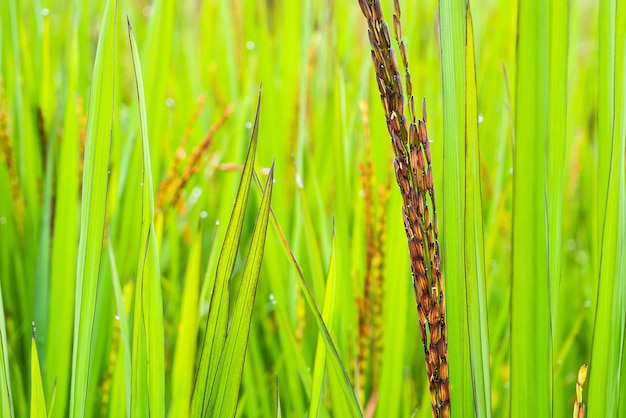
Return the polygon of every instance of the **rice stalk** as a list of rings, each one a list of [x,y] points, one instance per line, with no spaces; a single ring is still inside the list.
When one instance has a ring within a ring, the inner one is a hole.
[[[386,240],[385,230],[386,226],[386,215],[384,209],[390,195],[391,171],[387,178],[386,184],[377,184],[373,164],[369,124],[369,109],[366,101],[362,100],[359,103],[365,143],[365,160],[359,164],[361,187],[364,200],[365,239],[366,245],[366,262],[362,296],[356,300],[357,310],[357,319],[359,335],[357,341],[357,361],[360,403],[373,412],[376,407],[377,393],[380,377],[380,371],[382,360],[384,337],[384,326],[383,309],[384,297],[382,277]]]
[[[402,39],[401,15],[398,0],[394,0],[393,32],[402,59],[406,89],[406,96],[387,24],[384,20],[380,0],[359,0],[360,7],[367,20],[372,59],[381,100],[393,149],[395,154],[394,163],[396,178],[403,200],[403,217],[409,249],[413,282],[430,392],[433,417],[448,417],[450,413],[450,385],[448,376],[447,349],[447,332],[445,318],[444,288],[440,267],[441,263],[439,249],[435,197],[430,148],[426,127],[427,118],[425,100],[422,105],[422,120],[417,120],[405,45]],[[408,121],[405,115],[405,96],[408,103]]]
[[[233,105],[229,105],[224,111],[219,120],[213,125],[212,125],[202,141],[196,146],[189,157],[182,174],[178,174],[177,170],[185,156],[184,148],[179,148],[176,153],[175,157],[166,179],[162,181],[159,187],[156,202],[156,207],[159,211],[163,210],[166,205],[176,203],[180,197],[180,193],[191,177],[200,170],[202,158],[211,144],[214,137],[217,132],[224,124],[234,109]]]
[[[372,368],[372,386],[377,389],[380,379],[380,372],[382,361],[384,337],[384,321],[383,314],[384,296],[383,273],[384,269],[385,249],[387,239],[386,234],[386,221],[387,223],[385,208],[390,196],[391,182],[391,175],[389,175],[385,184],[379,184],[378,193],[379,214],[376,229],[377,233],[375,237],[376,243],[376,254],[373,261],[373,266],[376,272],[373,276],[372,287],[372,325],[373,329]]]
[[[578,373],[576,387],[576,399],[574,405],[573,418],[584,418],[585,414],[585,404],[583,403],[582,396],[583,389],[582,387],[586,381],[588,366],[587,364],[583,364],[580,368]]]
[[[2,76],[0,76],[0,161],[4,162],[7,169],[10,185],[10,192],[12,197],[14,208],[14,214],[18,232],[23,237],[24,229],[24,201],[18,175],[14,149],[8,126],[8,114],[6,100],[4,93],[4,82]]]

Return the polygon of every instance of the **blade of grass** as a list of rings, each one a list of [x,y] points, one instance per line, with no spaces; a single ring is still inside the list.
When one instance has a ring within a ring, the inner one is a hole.
[[[567,137],[567,102],[568,68],[569,4],[569,0],[559,0],[548,2],[549,24],[548,28],[549,44],[548,52],[549,64],[549,117],[548,124],[549,140],[546,145],[548,162],[547,169],[548,222],[549,268],[551,300],[552,328],[556,328],[558,308],[558,291],[561,277],[562,251],[562,215]]]
[[[165,416],[165,396],[164,379],[165,375],[164,348],[163,307],[159,258],[154,225],[154,195],[146,114],[142,73],[136,44],[129,19],[127,20],[129,41],[132,55],[137,97],[139,106],[140,131],[142,142],[142,215],[140,247],[138,261],[134,319],[133,344],[131,380],[132,380],[131,412],[139,416],[148,416],[157,418]]]
[[[465,75],[466,79],[465,104],[465,205],[464,217],[465,237],[465,269],[467,324],[470,366],[474,399],[474,412],[477,417],[491,417],[491,391],[489,361],[489,338],[487,316],[487,300],[485,258],[484,253],[480,168],[478,119],[474,33],[469,1],[466,10],[466,28]]]
[[[108,1],[106,5],[96,54],[90,95],[89,116],[87,126],[81,214],[81,227],[76,278],[75,324],[72,363],[71,403],[71,418],[81,418],[85,416],[88,376],[89,378],[91,342],[96,299],[96,292],[100,266],[106,215],[109,163],[113,113],[115,68],[115,27],[117,2]]]
[[[58,394],[55,408],[50,411],[52,417],[57,418],[67,417],[71,374],[72,348],[72,333],[74,322],[75,272],[77,261],[77,245],[79,236],[78,223],[79,214],[77,177],[79,172],[79,123],[77,116],[77,102],[76,97],[79,72],[78,25],[79,2],[73,2],[72,28],[69,35],[68,46],[67,95],[63,125],[64,134],[60,141],[59,164],[56,181],[56,198],[51,261],[49,317],[55,319],[48,322],[48,335],[54,335],[54,339],[49,339],[46,352],[47,362],[45,377],[45,387],[48,394],[55,385]]]
[[[129,328],[129,322],[125,304],[123,291],[117,269],[117,265],[110,237],[109,235],[107,244],[111,268],[111,276],[116,307],[117,319],[120,323],[120,330],[122,343],[124,380],[125,385],[126,417],[130,417],[131,393],[131,347],[130,349],[131,338]]]
[[[189,416],[193,387],[194,369],[196,354],[199,315],[198,311],[199,307],[198,300],[200,284],[200,268],[202,244],[202,226],[200,225],[192,244],[188,261],[182,297],[181,311],[171,377],[172,386],[171,390],[172,396],[169,416],[176,417],[185,417]]]
[[[205,332],[202,346],[200,362],[197,371],[192,398],[191,417],[203,417],[208,407],[209,397],[213,387],[220,355],[225,343],[229,313],[230,281],[236,259],[247,204],[257,145],[261,92],[259,91],[255,121],[247,154],[242,177],[221,250],[211,297],[209,312],[205,326]]]
[[[280,405],[280,394],[279,387],[278,376],[276,376],[276,403],[275,401],[276,407],[276,418],[282,418],[281,406]]]
[[[463,222],[466,203],[462,197],[466,189],[465,166],[465,142],[458,139],[465,137],[465,100],[458,100],[466,97],[465,75],[466,37],[466,2],[462,0],[439,1],[443,100],[444,137],[443,148],[443,197],[441,230],[442,242],[442,272],[445,282],[446,315],[448,334],[450,389],[450,400],[452,415],[458,415],[473,409],[474,405],[470,367],[468,311],[465,307],[467,291],[465,243],[467,239]]]
[[[8,344],[6,336],[6,323],[2,291],[2,287],[0,284],[0,401],[2,416],[11,418],[14,416],[13,409],[13,398],[11,392],[11,384],[9,364],[9,355]]]
[[[544,70],[548,64],[547,29],[547,4],[541,0],[527,1],[519,0],[518,33],[513,181],[513,236],[511,314],[511,417],[527,417],[539,410],[548,417],[552,416],[552,361],[550,291],[548,260],[552,255],[548,253],[547,208],[547,168],[546,145],[548,141],[548,72]]]
[[[312,292],[296,259],[288,243],[284,233],[273,211],[271,211],[271,221],[287,257],[295,270],[306,301],[314,316],[316,323],[328,350],[331,367],[336,374],[339,381],[344,400],[353,417],[362,417],[362,415],[356,395],[352,386],[346,370],[335,345],[325,324],[321,314],[315,302]],[[254,177],[256,185],[262,189],[261,183],[255,171]]]
[[[46,418],[47,416],[42,380],[35,336],[35,327],[33,322],[32,336],[31,339],[32,343],[31,348],[31,390],[30,413],[30,418]]]
[[[323,401],[322,391],[325,378],[326,352],[326,347],[320,332],[317,343],[313,373],[312,390],[310,400],[309,417],[318,417],[320,412],[320,407]],[[336,280],[335,257],[335,240],[333,235],[330,258],[322,312],[322,317],[330,332],[332,326],[335,300],[335,286]]]
[[[213,389],[209,401],[209,412],[212,416],[227,417],[235,416],[237,409],[237,403],[247,348],[253,309],[258,283],[265,245],[273,185],[274,163],[269,172],[251,240],[250,249],[243,271],[232,320],[221,355],[216,378],[218,383]]]
[[[53,152],[48,151],[46,158],[46,164],[44,180],[43,205],[41,215],[39,244],[37,262],[35,270],[34,319],[35,323],[40,324],[39,341],[36,341],[42,354],[41,368],[46,371],[46,356],[48,317],[48,308],[50,297],[49,285],[50,275],[51,220],[52,216],[53,185],[52,180],[55,175],[55,166],[53,156]],[[54,135],[48,141],[50,149],[54,149]]]
[[[617,416],[620,405],[620,379],[624,373],[623,357],[626,307],[624,300],[626,285],[624,280],[626,244],[626,181],[625,177],[626,117],[626,48],[625,44],[626,30],[626,0],[600,2],[601,31],[600,36],[600,80],[598,127],[600,136],[599,141],[600,152],[606,152],[599,160],[599,181],[602,234],[596,310],[591,353],[588,406],[589,416]]]
[[[215,270],[215,266],[217,262],[219,252],[218,243],[220,224],[219,219],[216,223],[215,228],[211,242],[211,248],[201,287],[200,296],[198,301],[199,305],[198,310],[199,317],[203,317],[207,312],[209,306],[205,306],[206,300],[206,296],[210,287],[212,287],[213,283],[211,279],[211,272]]]

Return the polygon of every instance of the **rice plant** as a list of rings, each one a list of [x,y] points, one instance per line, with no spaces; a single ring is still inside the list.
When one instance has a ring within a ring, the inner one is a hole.
[[[626,1],[356,0],[352,1],[150,0],[68,1],[5,0],[0,3],[0,411],[1,417],[362,417],[584,417],[624,417],[624,340],[626,279]]]

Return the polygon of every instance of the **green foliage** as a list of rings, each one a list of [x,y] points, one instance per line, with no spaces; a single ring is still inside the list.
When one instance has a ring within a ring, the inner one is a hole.
[[[392,146],[374,77],[366,24],[357,1],[109,1],[105,2],[0,0],[0,415],[4,417],[283,416],[287,417],[432,416],[401,209],[403,202],[394,183]],[[581,394],[589,416],[614,417],[625,415],[626,173],[626,0],[576,1],[505,0],[399,1],[415,102],[426,99],[438,210],[448,338],[452,416],[572,416],[580,366],[589,362],[589,377]],[[361,1],[381,6],[393,35],[393,1]],[[380,284],[367,280],[374,268],[380,268]],[[263,82],[263,104],[255,98]]]

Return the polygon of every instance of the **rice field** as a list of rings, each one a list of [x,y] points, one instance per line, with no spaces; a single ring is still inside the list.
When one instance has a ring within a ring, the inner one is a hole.
[[[136,0],[80,1],[2,0],[0,14],[0,416],[5,417],[432,417],[625,417],[626,253],[626,1],[396,0],[308,1],[266,0]]]

